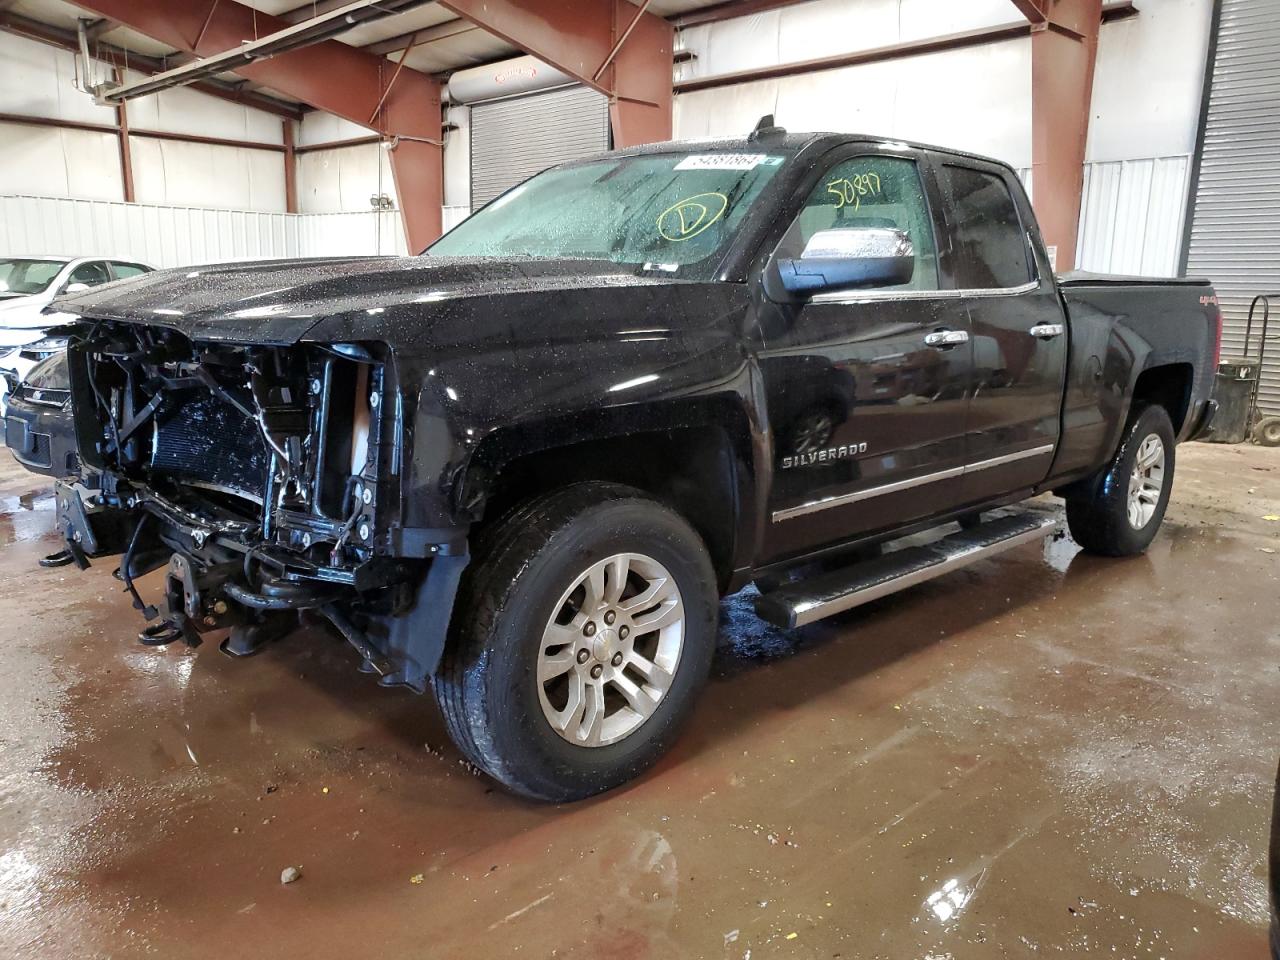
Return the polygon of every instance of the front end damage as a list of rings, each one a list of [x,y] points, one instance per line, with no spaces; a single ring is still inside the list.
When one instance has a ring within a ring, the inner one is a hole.
[[[58,523],[70,550],[83,567],[91,556],[123,554],[116,574],[150,624],[139,637],[145,643],[198,642],[210,631],[229,631],[222,649],[243,656],[294,627],[300,614],[325,620],[359,652],[363,671],[378,674],[381,683],[423,689],[439,658],[459,577],[467,561],[465,528],[431,538],[407,537],[399,524],[405,428],[393,358],[377,344],[302,344],[283,346],[203,342],[166,327],[85,320],[68,349],[73,398],[88,504],[67,484],[58,484]],[[134,580],[165,567],[163,602],[154,606],[143,601]]]

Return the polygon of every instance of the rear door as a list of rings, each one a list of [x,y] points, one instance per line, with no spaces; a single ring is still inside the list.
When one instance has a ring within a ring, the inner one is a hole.
[[[773,479],[764,554],[776,560],[927,516],[959,503],[965,451],[965,426],[971,371],[971,348],[967,308],[942,288],[929,175],[921,152],[904,147],[891,149],[849,146],[828,156],[772,256],[796,258],[816,231],[864,227],[894,228],[906,233],[914,248],[915,265],[912,280],[900,286],[818,294],[802,304],[764,305],[763,345],[758,354],[773,445]]]
[[[1060,415],[1067,358],[1068,329],[1056,285],[1036,237],[1033,220],[1020,185],[1007,167],[937,154],[935,173],[947,228],[942,261],[949,282],[967,311],[973,342],[973,395],[968,405],[967,458],[962,485],[964,502],[976,502],[1034,486],[1048,476],[1060,430]]]

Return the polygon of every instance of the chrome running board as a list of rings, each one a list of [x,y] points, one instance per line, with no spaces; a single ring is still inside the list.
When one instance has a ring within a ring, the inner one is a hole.
[[[955,533],[924,546],[908,546],[880,557],[784,586],[761,595],[755,603],[757,615],[768,622],[786,628],[802,626],[861,605],[962,568],[1027,543],[1043,540],[1061,529],[1062,521],[1060,515],[1036,510],[1022,510],[1012,513],[1003,511],[973,528]]]

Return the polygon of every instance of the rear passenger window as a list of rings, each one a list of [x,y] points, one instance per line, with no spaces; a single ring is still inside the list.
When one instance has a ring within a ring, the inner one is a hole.
[[[942,165],[940,176],[940,187],[951,225],[953,252],[957,286],[962,289],[995,289],[1021,286],[1032,279],[1027,244],[1014,201],[1004,180],[996,176],[962,166]]]
[[[68,279],[68,284],[82,283],[88,286],[93,286],[108,282],[111,278],[104,263],[100,261],[92,261],[80,265],[72,272]]]
[[[809,240],[819,231],[844,229],[877,228],[900,230],[912,244],[916,261],[912,281],[893,289],[938,290],[936,257],[932,222],[916,164],[908,159],[880,156],[862,156],[836,163],[819,181],[779,245],[778,256],[799,257]]]
[[[147,268],[137,264],[117,262],[112,261],[112,266],[115,277],[119,279],[136,276],[148,272]]]

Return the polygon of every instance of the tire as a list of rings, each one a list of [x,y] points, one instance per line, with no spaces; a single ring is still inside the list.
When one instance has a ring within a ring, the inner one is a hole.
[[[1145,551],[1157,533],[1167,508],[1175,468],[1175,445],[1173,428],[1165,408],[1151,404],[1135,412],[1128,422],[1119,448],[1111,462],[1093,482],[1087,484],[1084,491],[1067,499],[1067,520],[1072,537],[1087,552],[1107,556],[1132,556]],[[1146,480],[1144,494],[1131,504],[1131,489],[1134,485],[1135,464],[1141,454],[1147,463],[1141,472]],[[1161,458],[1156,472],[1150,465],[1157,449]]]
[[[1253,431],[1253,438],[1258,444],[1269,447],[1280,446],[1280,417],[1266,417],[1255,424]]]
[[[714,571],[703,541],[677,513],[632,489],[611,483],[577,483],[523,505],[482,535],[454,608],[458,613],[433,687],[450,735],[467,759],[513,792],[534,799],[558,802],[577,800],[615,788],[651,766],[673,743],[708,675],[715,644],[719,600]],[[663,602],[657,607],[626,610],[627,603],[651,589]],[[629,575],[618,578],[619,565],[607,565],[595,583],[586,573],[625,553]],[[597,703],[604,707],[603,720],[591,723]],[[682,629],[676,629],[677,603],[683,606]],[[671,620],[658,631],[645,631],[644,626]],[[562,733],[552,725],[553,713],[567,727]],[[552,678],[539,680],[539,662]]]

